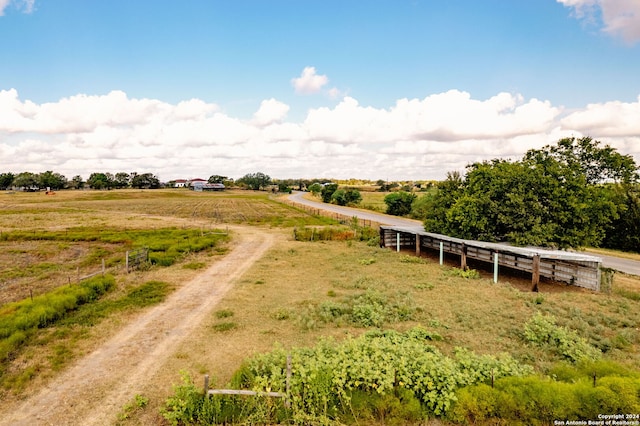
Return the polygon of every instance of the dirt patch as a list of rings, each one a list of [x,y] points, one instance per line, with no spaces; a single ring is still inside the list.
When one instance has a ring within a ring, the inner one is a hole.
[[[73,424],[92,425],[112,424],[124,405],[145,386],[145,382],[171,357],[184,339],[194,332],[241,275],[273,245],[277,235],[254,228],[232,227],[236,238],[228,254],[194,279],[180,287],[166,302],[145,312],[126,325],[123,329],[93,352],[79,361],[36,394],[19,403],[3,407],[0,424],[5,425],[69,425]]]

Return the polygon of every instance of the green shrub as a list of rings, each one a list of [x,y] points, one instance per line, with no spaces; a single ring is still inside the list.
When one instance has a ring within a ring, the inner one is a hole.
[[[577,362],[584,359],[596,360],[601,356],[601,352],[596,348],[592,346],[582,337],[575,332],[565,327],[556,326],[554,316],[544,316],[538,312],[525,324],[524,331],[524,336],[527,341],[537,346],[548,348],[564,358],[573,362]]]
[[[223,399],[216,402],[206,402],[191,383],[184,383],[167,402],[163,415],[174,424],[209,424],[214,418],[221,422],[223,408],[238,415],[233,421],[244,423],[276,423],[284,419],[301,424],[325,424],[349,421],[368,423],[375,421],[393,424],[421,421],[432,415],[445,415],[456,399],[455,393],[458,388],[484,381],[493,374],[497,378],[512,375],[531,374],[532,368],[519,364],[507,355],[493,357],[476,355],[468,351],[459,350],[455,358],[448,357],[426,343],[430,333],[419,326],[404,333],[393,331],[375,331],[337,343],[332,340],[323,340],[314,347],[293,349],[290,354],[292,359],[292,370],[290,398],[291,407],[288,414],[282,410],[282,402],[264,399],[236,400]],[[281,348],[245,361],[233,376],[230,386],[262,392],[267,390],[285,392],[287,353]],[[211,404],[205,416],[205,404]]]
[[[561,368],[563,376],[572,378],[572,382],[558,381],[542,376],[516,377],[508,377],[496,380],[494,389],[484,383],[460,389],[456,394],[457,400],[447,418],[455,422],[469,424],[486,422],[493,424],[499,421],[503,424],[550,425],[555,421],[578,420],[591,420],[598,419],[598,415],[605,413],[614,414],[637,413],[640,408],[640,379],[633,377],[605,376],[594,385],[591,378],[580,374],[579,369],[569,374],[566,365]]]

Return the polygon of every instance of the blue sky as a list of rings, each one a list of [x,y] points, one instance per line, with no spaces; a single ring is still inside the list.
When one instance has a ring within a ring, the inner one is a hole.
[[[517,158],[527,150],[552,143],[565,136],[592,136],[640,159],[640,0],[495,0],[249,1],[174,1],[0,0],[0,171],[53,171],[86,177],[93,171],[132,171],[156,173],[163,180],[222,174],[235,177],[260,170],[276,178],[315,177],[389,179],[443,179],[449,170],[462,170],[467,163],[497,157]]]

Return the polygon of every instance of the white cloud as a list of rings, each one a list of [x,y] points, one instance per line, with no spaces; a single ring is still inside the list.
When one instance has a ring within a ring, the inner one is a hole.
[[[3,16],[6,8],[12,5],[17,9],[24,13],[29,14],[33,12],[35,8],[35,0],[0,0],[0,16]]]
[[[573,8],[576,17],[585,21],[591,24],[595,24],[598,20],[602,20],[603,31],[616,37],[620,37],[628,43],[633,44],[640,41],[640,1],[636,0],[556,0],[567,7]]]
[[[0,16],[2,16],[4,15],[4,11],[8,6],[11,0],[0,0]]]
[[[223,113],[217,105],[194,98],[175,105],[152,99],[133,99],[118,90],[101,96],[77,95],[49,103],[38,104],[20,99],[16,90],[0,90],[0,159],[0,172],[11,172],[55,170],[69,177],[79,174],[85,178],[95,171],[153,172],[163,180],[193,177],[207,177],[215,173],[238,178],[248,172],[262,171],[276,178],[310,177],[388,179],[443,179],[450,170],[462,170],[471,162],[498,158],[520,158],[527,150],[554,143],[562,137],[588,135],[618,148],[621,153],[634,155],[640,164],[640,101],[628,103],[615,101],[590,105],[568,113],[546,101],[524,98],[518,94],[500,93],[488,99],[474,99],[469,93],[454,90],[417,99],[400,99],[386,109],[362,105],[354,97],[346,97],[334,106],[311,109],[303,120],[296,122],[283,121],[291,107],[275,99],[265,99],[250,120],[243,120]]]
[[[309,66],[304,68],[300,77],[291,79],[291,81],[296,93],[303,94],[312,94],[320,92],[323,86],[325,86],[329,81],[326,75],[317,75],[315,67]]]
[[[259,126],[266,126],[274,123],[279,122],[285,118],[290,108],[289,106],[273,98],[262,101],[258,110],[254,115],[254,122]]]

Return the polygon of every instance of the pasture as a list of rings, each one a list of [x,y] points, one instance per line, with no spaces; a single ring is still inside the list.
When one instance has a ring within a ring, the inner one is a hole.
[[[538,294],[529,292],[528,277],[511,277],[493,285],[490,273],[468,274],[449,266],[440,267],[435,260],[379,248],[375,241],[293,241],[293,227],[337,226],[333,221],[313,216],[271,198],[268,194],[245,191],[218,193],[195,193],[184,190],[122,191],[62,191],[51,197],[38,193],[0,195],[0,304],[5,305],[46,294],[73,281],[78,275],[95,271],[103,258],[115,282],[114,288],[85,306],[73,309],[60,321],[32,331],[30,340],[2,360],[0,399],[12,400],[41,386],[76,359],[122,327],[129,319],[162,300],[165,296],[225,254],[233,241],[233,233],[223,236],[226,224],[257,226],[282,236],[271,250],[250,268],[196,332],[189,336],[137,395],[131,395],[133,405],[122,408],[121,424],[153,424],[164,421],[159,413],[174,384],[180,383],[180,371],[186,372],[199,387],[203,374],[210,374],[215,387],[226,387],[246,359],[279,348],[287,351],[313,346],[326,337],[340,341],[377,329],[404,332],[420,326],[429,333],[430,343],[445,356],[454,356],[461,348],[479,355],[508,354],[520,364],[530,366],[539,374],[549,374],[564,363],[571,363],[571,351],[550,341],[540,343],[527,337],[527,327],[540,317],[553,320],[551,327],[565,339],[571,350],[584,344],[598,353],[601,360],[632,371],[640,372],[640,279],[618,274],[611,294],[602,294],[546,283]],[[122,268],[124,252],[137,244],[151,246],[163,240],[145,240],[140,235],[166,234],[192,241],[191,247],[207,235],[216,235],[215,241],[201,249],[175,249],[175,260],[166,266],[156,263],[129,274]]]

